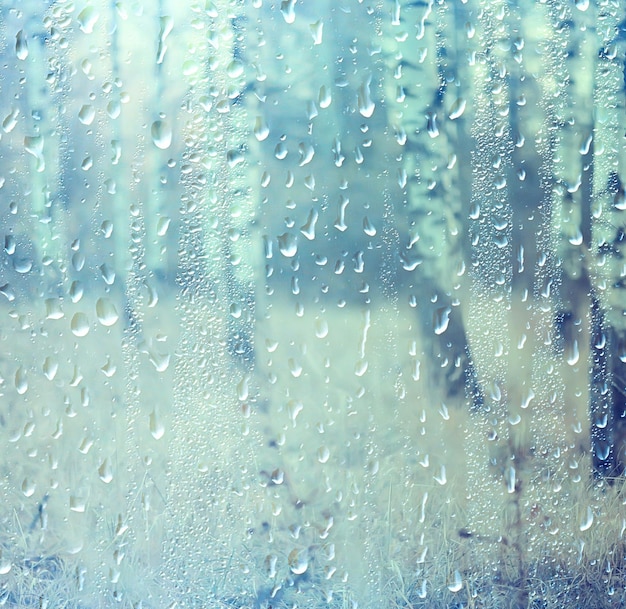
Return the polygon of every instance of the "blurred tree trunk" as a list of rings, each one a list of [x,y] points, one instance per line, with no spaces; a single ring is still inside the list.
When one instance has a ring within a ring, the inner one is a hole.
[[[626,103],[624,14],[619,3],[605,3],[598,7],[595,20],[596,48],[591,51],[595,60],[594,84],[593,177],[591,212],[591,239],[592,257],[590,269],[594,307],[598,308],[593,348],[596,355],[595,362],[603,380],[599,388],[592,394],[591,413],[591,438],[595,469],[598,473],[610,475],[622,474],[624,470],[626,442],[626,237],[626,199],[624,181],[626,177]]]
[[[391,26],[384,37],[389,66],[385,85],[389,116],[403,153],[397,180],[404,194],[403,208],[397,210],[401,240],[400,259],[405,270],[411,274],[400,280],[402,287],[417,294],[417,307],[426,347],[426,356],[442,374],[435,376],[435,383],[445,385],[444,394],[450,396],[466,393],[474,406],[479,406],[483,399],[471,355],[460,305],[460,286],[465,269],[464,230],[471,193],[467,180],[469,173],[469,136],[467,129],[473,109],[465,110],[472,102],[474,85],[468,74],[466,54],[472,51],[463,43],[457,28],[467,17],[465,7],[396,1],[387,5],[392,9]]]

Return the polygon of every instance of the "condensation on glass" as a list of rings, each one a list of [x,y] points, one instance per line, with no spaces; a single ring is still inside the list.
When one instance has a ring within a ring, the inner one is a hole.
[[[623,1],[491,0],[118,0],[0,1],[0,224],[3,248],[0,254],[0,604],[10,607],[288,608],[297,607],[616,607],[624,604],[626,385],[626,9]]]

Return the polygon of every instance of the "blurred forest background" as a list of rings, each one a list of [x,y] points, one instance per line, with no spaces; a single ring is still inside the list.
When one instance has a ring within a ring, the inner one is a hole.
[[[4,238],[0,279],[0,468],[0,602],[9,606],[253,607],[321,606],[362,607],[619,607],[625,602],[623,477],[626,445],[626,8],[623,0],[424,1],[384,0],[75,0],[0,1],[0,224]]]

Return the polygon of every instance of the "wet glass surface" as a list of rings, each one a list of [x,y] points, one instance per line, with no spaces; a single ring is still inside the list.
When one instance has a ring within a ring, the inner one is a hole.
[[[618,607],[624,604],[626,353],[626,110],[626,7],[623,0],[586,1],[230,0],[76,0],[0,2],[0,226],[3,246],[0,261],[0,603],[9,607],[130,608],[457,607],[511,608]]]

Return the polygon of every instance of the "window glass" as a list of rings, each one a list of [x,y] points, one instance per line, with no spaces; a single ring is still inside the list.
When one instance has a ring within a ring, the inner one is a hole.
[[[0,1],[0,260],[0,603],[9,607],[215,607],[268,609],[282,607],[615,607],[625,605],[624,572],[626,406],[626,13],[623,1],[477,0],[48,0]]]

